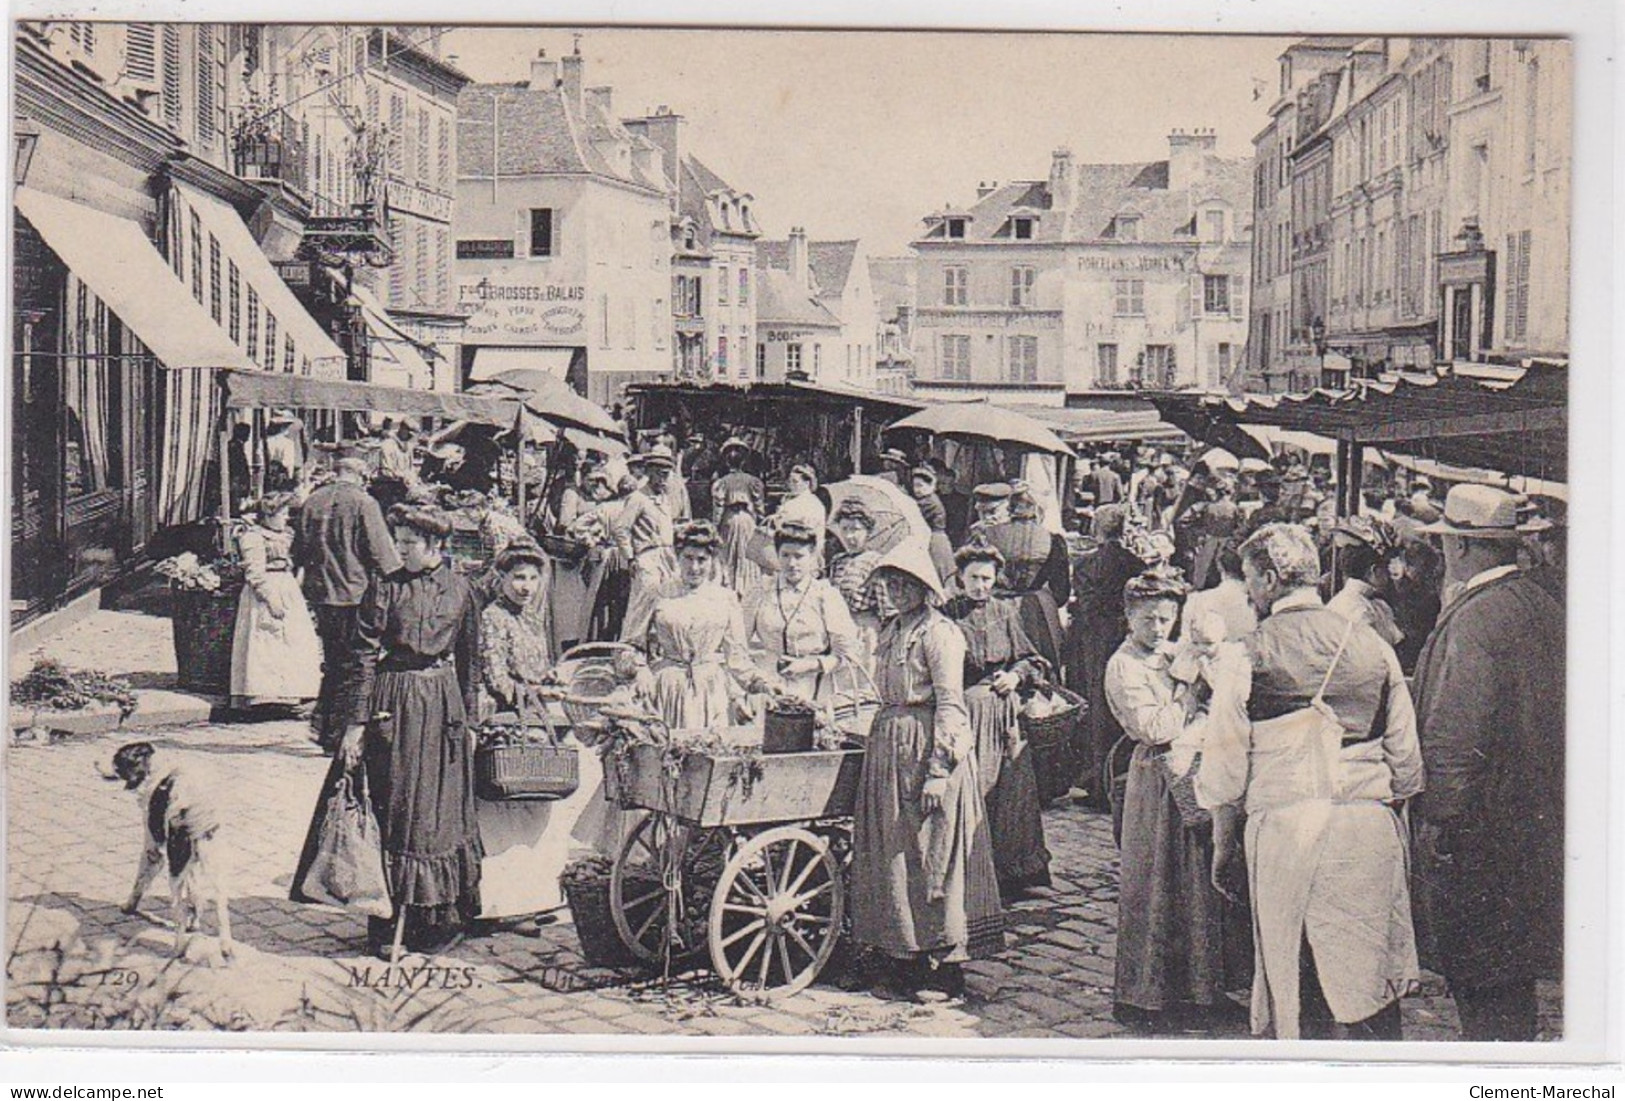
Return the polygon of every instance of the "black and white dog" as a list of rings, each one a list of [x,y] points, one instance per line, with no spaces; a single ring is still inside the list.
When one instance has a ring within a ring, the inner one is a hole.
[[[126,789],[135,792],[142,808],[146,841],[134,884],[122,911],[133,916],[160,868],[167,865],[176,956],[184,955],[189,934],[198,930],[201,905],[207,895],[213,897],[218,926],[218,945],[222,959],[231,959],[235,950],[230,927],[229,900],[221,880],[217,849],[220,818],[201,785],[189,779],[179,764],[158,753],[150,742],[140,741],[123,746],[113,756],[111,773],[102,768],[104,779],[123,782]]]

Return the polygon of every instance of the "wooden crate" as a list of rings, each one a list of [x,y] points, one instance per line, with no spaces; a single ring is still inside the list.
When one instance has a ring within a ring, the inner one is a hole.
[[[623,807],[662,811],[687,824],[702,827],[759,825],[851,816],[854,808],[863,756],[863,750],[824,751],[751,757],[726,757],[700,753],[686,755],[676,778],[665,777],[661,748],[637,744],[624,752],[613,753],[605,762],[605,780],[610,798]]]

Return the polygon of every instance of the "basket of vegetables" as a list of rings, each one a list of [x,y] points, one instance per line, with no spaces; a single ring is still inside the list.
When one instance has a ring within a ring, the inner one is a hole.
[[[555,800],[567,798],[578,790],[580,779],[578,749],[572,745],[565,745],[550,726],[513,722],[490,722],[478,730],[475,753],[475,794],[488,801]]]

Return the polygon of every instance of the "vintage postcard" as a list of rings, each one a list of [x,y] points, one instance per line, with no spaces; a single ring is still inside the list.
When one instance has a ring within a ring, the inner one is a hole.
[[[478,1046],[799,1042],[830,1052],[848,1042],[1001,1041],[1041,1055],[1220,1039],[1229,1055],[1294,1058],[1294,1041],[1388,1041],[1384,1057],[1416,1059],[1462,1041],[1553,1062],[1574,1033],[1565,981],[1569,769],[1569,421],[1576,62],[1571,39],[1494,33],[1285,35],[21,20],[11,24],[9,718],[5,757],[5,1024],[9,1043],[118,1032],[359,1046],[442,1033]]]

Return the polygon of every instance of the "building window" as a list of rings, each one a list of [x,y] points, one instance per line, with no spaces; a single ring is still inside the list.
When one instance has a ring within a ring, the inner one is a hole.
[[[196,126],[199,145],[206,150],[212,146],[216,134],[217,84],[218,78],[216,57],[217,47],[215,26],[201,24],[196,26],[197,64],[196,84],[197,100],[197,111]]]
[[[1531,60],[1528,64],[1526,72],[1526,99],[1525,103],[1524,138],[1525,172],[1532,173],[1536,170],[1538,122],[1539,118],[1539,61]]]
[[[802,369],[802,345],[798,343],[786,344],[785,353],[785,368],[787,374],[799,373]]]
[[[283,372],[292,374],[295,370],[296,362],[296,356],[294,344],[291,335],[285,335],[283,345]]]
[[[1009,381],[1034,383],[1038,382],[1037,361],[1037,340],[1035,336],[1018,335],[1006,337],[1007,377]]]
[[[750,300],[750,288],[751,278],[749,266],[742,266],[738,272],[738,290],[737,301],[742,306],[748,305]]]
[[[757,379],[765,379],[766,371],[767,349],[765,343],[758,342],[755,348],[755,355],[756,375]]]
[[[1483,39],[1473,43],[1473,88],[1475,93],[1489,92],[1491,86],[1491,60],[1492,42],[1488,39]]]
[[[1031,240],[1033,235],[1033,219],[1026,217],[1018,217],[1013,220],[1013,237],[1018,240]]]
[[[427,109],[420,106],[417,112],[416,125],[416,161],[415,168],[418,181],[425,186],[432,186],[434,182],[430,176],[430,154],[431,122]]]
[[[606,349],[611,346],[611,320],[609,295],[606,293],[599,296],[599,311],[601,320],[600,341],[600,347]]]
[[[1142,378],[1154,387],[1171,388],[1175,385],[1175,375],[1176,371],[1174,349],[1172,345],[1154,344],[1145,347],[1145,368]]]
[[[1203,300],[1202,305],[1204,314],[1228,314],[1231,308],[1230,293],[1230,277],[1224,274],[1216,275],[1202,275]]]
[[[1506,323],[1507,339],[1509,343],[1521,343],[1526,340],[1528,327],[1531,230],[1524,230],[1507,236],[1507,258]]]
[[[950,306],[965,306],[968,302],[968,269],[961,266],[949,266],[944,268],[944,304]]]
[[[211,316],[217,324],[222,323],[222,258],[220,244],[214,234],[209,235],[209,274],[210,292],[209,299]]]
[[[1225,224],[1225,212],[1221,210],[1210,210],[1203,213],[1203,240],[1210,242],[1222,242],[1226,239]]]
[[[625,301],[624,318],[624,332],[625,348],[634,351],[637,347],[638,322],[637,313],[637,299],[629,298]]]
[[[966,219],[960,218],[951,218],[947,220],[947,237],[953,239],[963,239],[966,234]]]
[[[1144,279],[1120,279],[1114,281],[1115,315],[1120,317],[1135,316],[1144,316]]]
[[[1033,294],[1036,272],[1035,268],[1028,266],[1016,266],[1011,269],[1011,282],[1010,305],[1015,308],[1025,308],[1033,305]]]
[[[1114,343],[1102,343],[1097,345],[1097,384],[1102,386],[1115,385],[1118,381],[1118,345]]]
[[[392,92],[390,98],[389,123],[389,131],[387,136],[388,166],[391,173],[397,176],[404,176],[405,112],[405,104],[403,98],[397,93]]]
[[[669,323],[669,315],[666,308],[666,302],[664,298],[656,298],[653,302],[651,317],[652,327],[652,345],[655,349],[663,351],[666,347],[666,330]]]
[[[821,368],[821,344],[815,343],[812,349],[812,369],[811,376],[814,380],[818,379]]]
[[[228,261],[228,279],[227,283],[228,309],[228,334],[233,343],[241,345],[241,327],[240,278],[239,270],[234,261]]]
[[[250,285],[247,290],[246,321],[244,348],[254,362],[258,363],[260,358],[258,341],[259,327],[259,301],[255,289]]]
[[[530,210],[529,233],[529,256],[534,258],[543,257],[551,257],[555,255],[554,224],[554,212],[552,208],[534,208]]]
[[[726,373],[729,364],[728,353],[728,338],[725,336],[718,337],[716,364],[719,373]]]
[[[943,335],[941,339],[942,362],[941,377],[950,380],[970,381],[970,337],[966,335]]]
[[[1136,215],[1119,215],[1114,220],[1113,234],[1116,239],[1126,241],[1136,242],[1140,240],[1140,217]]]
[[[204,290],[204,266],[203,231],[200,217],[194,209],[190,214],[192,273],[192,288],[195,300],[200,304],[205,303]]]
[[[726,265],[718,269],[717,287],[718,291],[718,305],[728,305],[730,300],[730,283],[732,276],[731,271]]]
[[[1234,361],[1233,344],[1226,342],[1220,342],[1217,346],[1217,356],[1218,380],[1221,385],[1227,385],[1234,369]]]

